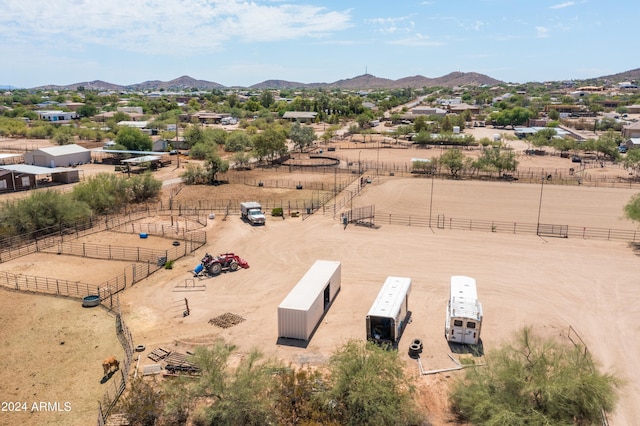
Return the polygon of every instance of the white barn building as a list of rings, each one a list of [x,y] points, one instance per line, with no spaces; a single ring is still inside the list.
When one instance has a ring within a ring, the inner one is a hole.
[[[91,162],[91,151],[76,144],[65,145],[40,148],[24,154],[24,158],[25,164],[46,167],[67,167],[71,165],[85,164]]]

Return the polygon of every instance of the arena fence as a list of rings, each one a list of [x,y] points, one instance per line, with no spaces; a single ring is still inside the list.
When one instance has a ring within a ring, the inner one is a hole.
[[[588,347],[584,341],[573,327],[569,325],[567,337],[574,346],[579,349],[583,349],[583,356],[590,358],[591,356]],[[602,426],[609,426],[609,422],[607,412],[601,407],[601,422]],[[591,371],[593,374],[593,364],[591,364]]]
[[[196,244],[202,239],[202,235],[193,234],[194,230],[200,229],[207,224],[206,217],[197,210],[186,208],[176,210],[163,210],[161,202],[156,205],[145,205],[143,209],[138,211],[131,211],[118,215],[108,215],[96,218],[66,226],[58,226],[40,230],[32,233],[0,239],[0,263],[30,254],[49,249],[65,242],[106,230],[129,231],[133,233],[144,232],[149,234],[178,239],[191,242],[190,246]],[[155,215],[165,215],[170,216],[171,224],[140,224],[132,223]],[[185,217],[182,221],[174,218],[176,215]]]
[[[380,212],[376,212],[375,217],[376,224],[381,224],[426,227],[442,229],[493,232],[547,236],[554,236],[566,238],[573,238],[616,241],[640,242],[640,231],[576,226],[555,224],[537,224],[488,220],[451,218],[444,215],[438,215],[431,218],[428,216],[408,215]]]
[[[119,301],[115,306],[116,315],[115,316],[115,324],[116,334],[122,346],[124,354],[124,358],[117,373],[112,376],[111,385],[105,391],[102,401],[99,402],[97,424],[99,426],[104,426],[108,418],[123,392],[125,391],[128,380],[128,373],[133,361],[134,347],[132,335],[121,316]]]

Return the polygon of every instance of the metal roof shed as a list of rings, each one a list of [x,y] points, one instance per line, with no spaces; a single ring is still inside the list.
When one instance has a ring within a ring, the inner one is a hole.
[[[72,165],[91,163],[91,152],[87,149],[76,144],[69,144],[58,146],[40,148],[24,154],[24,160],[26,164],[44,167],[66,167]]]
[[[341,279],[341,263],[337,261],[317,260],[285,298],[278,307],[278,337],[283,338],[309,340],[323,316],[329,308],[340,289]]]

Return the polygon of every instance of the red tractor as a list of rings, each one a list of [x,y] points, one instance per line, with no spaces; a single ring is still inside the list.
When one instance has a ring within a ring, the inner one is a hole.
[[[243,259],[232,253],[226,253],[215,256],[206,253],[201,262],[202,268],[197,269],[204,270],[210,275],[217,275],[221,273],[223,269],[227,269],[231,271],[235,271],[239,268],[249,268],[249,264]]]

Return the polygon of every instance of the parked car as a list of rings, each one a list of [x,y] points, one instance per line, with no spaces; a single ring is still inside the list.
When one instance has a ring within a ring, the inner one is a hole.
[[[571,161],[575,163],[580,163],[582,162],[582,158],[580,156],[574,155],[573,157],[572,155]]]

